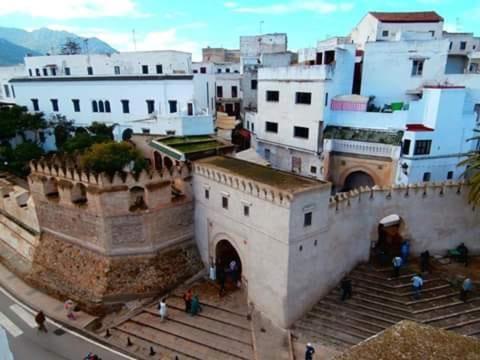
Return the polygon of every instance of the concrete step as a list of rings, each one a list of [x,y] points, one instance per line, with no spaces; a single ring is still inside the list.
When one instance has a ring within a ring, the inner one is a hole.
[[[340,328],[346,328],[358,332],[358,334],[362,334],[365,338],[369,337],[375,334],[382,329],[375,328],[373,331],[368,324],[362,324],[350,318],[340,315],[330,314],[332,313],[314,311],[312,310],[304,316],[304,320],[310,320],[314,323],[318,321],[323,322],[327,322]]]
[[[247,330],[243,328],[223,323],[204,317],[197,316],[193,317],[181,310],[170,307],[168,309],[168,321],[175,322],[219,335],[223,336],[226,338],[246,344],[251,346],[252,340],[251,331]],[[159,312],[150,308],[145,310],[147,312],[155,316],[160,320],[158,313]]]
[[[460,328],[468,326],[474,324],[480,324],[480,317],[476,317],[478,318],[470,319],[465,321],[461,321],[450,325],[448,326],[442,327],[446,330],[457,330]]]
[[[381,324],[370,317],[364,314],[357,312],[353,312],[345,307],[337,306],[339,307],[334,307],[324,303],[318,304],[313,308],[311,309],[310,313],[321,315],[324,314],[328,317],[338,318],[342,320],[345,319],[347,323],[357,324],[370,330],[375,332],[375,333],[384,329],[391,324],[383,322]]]
[[[193,355],[189,355],[172,347],[161,346],[157,343],[153,343],[129,333],[113,328],[115,329],[111,329],[111,337],[107,340],[130,354],[134,354],[136,358],[143,359],[155,359],[162,360],[166,358],[173,359],[177,356],[181,359],[190,360],[203,360]],[[149,354],[150,345],[154,347],[154,351],[158,354],[152,357]],[[126,345],[128,336],[133,344],[130,348]]]
[[[464,302],[457,299],[448,298],[443,300],[448,301],[441,304],[427,304],[422,307],[417,309],[413,309],[412,313],[416,315],[420,314],[424,314],[435,311],[435,312],[442,309],[448,309],[460,305],[464,304]],[[476,297],[478,298],[472,298],[467,301],[467,303],[476,303],[480,301],[480,297]]]
[[[181,336],[173,335],[167,332],[157,330],[147,326],[142,326],[132,321],[128,321],[116,327],[117,329],[127,334],[131,337],[136,337],[173,351],[180,351],[184,354],[195,359],[216,359],[221,360],[234,358],[233,356],[217,349],[209,344],[204,344],[198,341],[193,342]]]
[[[394,324],[398,321],[396,317],[392,317],[388,315],[380,315],[376,309],[366,306],[358,305],[350,303],[340,303],[332,301],[327,298],[323,298],[314,308],[319,307],[328,307],[334,309],[334,311],[344,312],[348,314],[354,314],[360,317],[369,321],[372,319],[374,319],[376,326],[384,328],[390,326]],[[371,321],[372,325],[374,322]]]
[[[319,328],[308,323],[304,323],[303,321],[300,321],[295,324],[294,333],[301,332],[302,336],[306,341],[310,341],[316,338],[324,339],[332,341],[333,340],[334,344],[345,348],[354,345],[363,340],[364,339],[356,336],[352,336],[342,331],[326,326]]]
[[[365,283],[368,283],[374,286],[387,290],[391,290],[407,288],[412,286],[411,279],[413,275],[408,278],[401,279],[397,280],[392,280],[380,279],[364,273],[359,273],[354,271],[349,277],[353,280]],[[444,285],[445,281],[437,277],[433,277],[424,279],[424,288],[435,286]]]
[[[152,329],[178,337],[180,337],[193,343],[206,346],[216,351],[242,359],[251,359],[253,349],[251,345],[232,340],[223,336],[210,331],[201,330],[201,329],[180,323],[166,320],[162,323],[157,316],[149,313],[142,313],[129,320],[144,327],[148,327]]]
[[[480,314],[480,307],[476,307],[471,304],[459,304],[458,306],[454,307],[448,309],[448,312],[444,313],[445,314],[438,315],[438,310],[433,318],[431,315],[428,318],[422,319],[422,323],[430,324],[435,323],[436,326],[442,326],[441,322],[448,319],[455,318],[469,314]]]
[[[325,328],[336,331],[344,335],[347,335],[353,338],[358,338],[357,343],[358,342],[372,335],[366,334],[357,330],[355,330],[347,326],[333,322],[329,320],[319,319],[314,319],[304,318],[300,321],[300,325],[307,327],[314,331],[321,333]]]
[[[365,282],[355,280],[353,283],[353,287],[354,289],[358,288],[376,293],[399,300],[405,302],[409,300],[404,297],[408,296],[412,297],[414,294],[413,290],[409,291],[401,291],[401,289],[388,290],[375,286],[368,284],[363,283]],[[443,285],[427,287],[427,286],[422,289],[422,295],[427,298],[430,297],[434,297],[448,293],[452,293],[453,288],[448,284]]]
[[[250,323],[248,320],[246,315],[242,315],[238,314],[232,312],[218,307],[214,307],[207,304],[201,303],[202,305],[203,311],[199,314],[197,316],[203,317],[230,325],[236,326],[244,329],[250,331]],[[169,308],[170,307],[184,312],[184,303],[182,299],[175,297],[169,298],[167,303]]]
[[[216,308],[223,311],[223,312],[227,312],[241,317],[245,317],[247,315],[248,311],[248,307],[246,304],[244,311],[241,311],[234,309],[218,306],[218,304],[214,304],[213,302],[206,300],[203,299],[200,301],[201,305],[207,306],[212,308]],[[183,303],[183,298],[181,294],[174,293],[169,296],[169,300],[175,298]]]

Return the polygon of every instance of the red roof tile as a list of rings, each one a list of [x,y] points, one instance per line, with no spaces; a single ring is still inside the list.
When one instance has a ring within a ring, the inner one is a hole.
[[[381,22],[390,23],[431,23],[442,22],[444,21],[443,17],[439,16],[436,12],[432,11],[427,12],[370,12],[370,14],[376,18]]]
[[[418,132],[423,132],[434,131],[434,129],[428,127],[422,124],[408,124],[406,125],[407,131]]]

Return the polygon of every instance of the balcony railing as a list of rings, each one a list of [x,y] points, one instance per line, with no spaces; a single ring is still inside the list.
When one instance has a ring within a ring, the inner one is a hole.
[[[385,144],[364,142],[348,140],[342,140],[330,139],[325,141],[325,150],[328,151],[365,155],[387,157],[394,159],[399,157],[400,151],[400,146],[391,145]]]

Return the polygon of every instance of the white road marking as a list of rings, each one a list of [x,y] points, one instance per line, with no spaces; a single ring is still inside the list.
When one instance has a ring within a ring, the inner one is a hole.
[[[91,339],[64,327],[60,324],[54,321],[47,317],[47,322],[52,324],[66,332],[76,337],[96,346],[112,353],[113,354],[120,356],[128,360],[139,360],[137,359],[112,349],[102,344],[92,340]],[[6,290],[0,286],[0,292],[24,309],[32,314],[37,313],[33,309],[22,303],[13,296]],[[1,327],[1,322],[0,325]]]
[[[17,304],[10,305],[10,309],[19,317],[32,328],[38,327],[34,316],[22,307]]]
[[[0,313],[0,326],[4,328],[7,332],[9,332],[11,336],[16,337],[17,337],[23,334],[23,331],[17,326],[7,317],[1,312]]]

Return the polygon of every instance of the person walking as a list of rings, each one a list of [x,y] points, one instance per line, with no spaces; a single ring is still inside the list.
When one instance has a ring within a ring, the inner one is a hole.
[[[74,314],[74,309],[75,305],[73,301],[72,300],[68,300],[64,303],[64,307],[65,309],[67,314],[67,318],[71,320],[76,320],[76,316]]]
[[[462,286],[460,292],[460,297],[461,301],[466,302],[469,294],[472,292],[473,288],[473,284],[472,280],[468,277],[463,281]]]
[[[225,286],[226,276],[225,271],[223,267],[219,267],[218,270],[218,276],[217,278],[220,286],[219,293],[219,297],[222,297],[225,293]]]
[[[313,360],[313,356],[315,352],[315,350],[311,343],[309,343],[306,345],[305,354],[305,360]]]
[[[398,256],[397,256],[392,259],[393,270],[393,277],[398,278],[399,276],[400,268],[402,265],[402,258]]]
[[[401,245],[401,246],[400,250],[403,264],[407,264],[408,262],[409,255],[410,249],[410,245],[408,240],[404,240]]]
[[[209,274],[209,279],[214,282],[216,279],[216,272],[217,272],[215,264],[213,261],[213,260],[210,261]]]
[[[188,289],[183,296],[184,301],[185,305],[185,312],[189,313],[190,312],[193,295],[192,289]]]
[[[193,316],[197,315],[198,313],[202,311],[202,310],[198,295],[194,295],[192,299],[191,304],[190,314]]]
[[[46,318],[43,312],[43,311],[40,310],[35,317],[35,322],[37,323],[38,327],[38,331],[42,331],[46,333],[48,332],[48,331],[45,325]]]
[[[461,243],[457,248],[458,253],[459,251],[461,263],[462,262],[463,262],[466,268],[468,265],[468,254],[469,250],[468,249],[464,243]]]
[[[167,308],[166,299],[164,298],[162,298],[159,303],[158,309],[159,307],[159,313],[161,320],[162,323],[166,317],[167,319]]]
[[[352,281],[347,277],[345,277],[341,282],[341,300],[342,302],[346,300],[346,299],[350,299],[352,296]]]
[[[412,280],[412,286],[414,293],[414,299],[416,300],[420,299],[420,296],[421,290],[423,286],[423,280],[421,276],[422,275],[417,274],[416,275],[412,277],[411,282]]]
[[[428,250],[425,251],[420,254],[420,259],[421,271],[423,273],[429,271],[429,265],[430,255]]]

